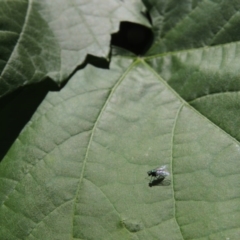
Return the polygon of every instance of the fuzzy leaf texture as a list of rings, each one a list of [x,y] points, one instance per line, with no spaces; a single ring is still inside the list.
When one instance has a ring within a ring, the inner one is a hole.
[[[110,38],[112,32],[117,32],[120,21],[126,21],[135,22],[147,25],[147,22],[140,13],[143,7],[141,2],[136,0],[132,0],[125,2],[118,0],[112,0],[108,1],[102,0],[56,0],[52,1],[42,0],[18,0],[14,1],[6,0],[0,2],[0,96],[12,91],[21,86],[42,81],[48,77],[55,81],[59,85],[82,63],[88,54],[104,58],[108,58]]]
[[[111,60],[110,69],[101,69],[91,66],[77,72],[60,92],[50,92],[0,164],[0,235],[5,239],[54,239],[58,240],[75,239],[120,239],[138,240],[155,239],[178,240],[238,240],[240,235],[240,169],[239,96],[240,34],[237,30],[240,23],[240,1],[143,0],[151,16],[155,38],[151,47],[144,57],[113,56]],[[170,174],[166,179],[170,184],[148,187],[147,171],[166,164]]]

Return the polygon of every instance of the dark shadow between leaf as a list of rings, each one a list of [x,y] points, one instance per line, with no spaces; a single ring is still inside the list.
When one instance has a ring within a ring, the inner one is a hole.
[[[148,28],[144,26],[135,23],[127,22],[121,22],[120,26],[120,30],[116,33],[112,34],[111,45],[113,45],[127,50],[137,55],[143,55],[149,48],[152,45],[153,41],[153,32]]]
[[[7,95],[0,99],[0,116],[1,114],[0,123],[0,162],[2,159],[16,139],[23,128],[28,122],[46,95],[50,91],[55,91],[59,89],[55,83],[51,80],[48,79],[43,82],[22,87],[15,91]]]
[[[107,69],[109,69],[110,61],[111,60],[106,60],[108,59],[98,57],[88,54],[85,59],[83,63],[79,65],[65,81],[63,81],[59,89],[60,90],[64,87],[76,72],[82,69],[83,69],[89,64],[98,68]]]

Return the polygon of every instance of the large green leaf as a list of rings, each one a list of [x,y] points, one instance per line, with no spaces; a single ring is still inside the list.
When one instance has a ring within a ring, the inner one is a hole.
[[[131,65],[131,60],[116,59],[110,70],[101,70],[89,67],[75,75],[62,92],[49,95],[19,138],[2,163],[0,168],[1,182],[1,234],[7,239],[157,239],[198,239],[202,238],[219,239],[237,239],[240,217],[239,210],[239,177],[240,169],[239,152],[240,148],[239,143],[200,114],[185,102],[141,59],[137,59]],[[146,178],[146,171],[160,165],[168,165],[171,172],[171,185],[149,188]]]
[[[103,70],[90,66],[75,74],[61,92],[50,93],[46,98],[1,163],[0,168],[0,235],[4,239],[137,239],[159,239],[238,240],[240,235],[240,193],[239,189],[240,171],[239,115],[239,51],[238,34],[232,31],[239,21],[231,21],[238,18],[238,1],[193,1],[185,0],[157,1],[144,0],[149,9],[155,33],[155,41],[145,58],[120,56],[113,57],[110,69]],[[147,171],[166,164],[170,174],[163,183],[148,187]],[[193,25],[189,24],[189,19],[202,19]],[[218,9],[226,9],[227,15]],[[220,36],[217,26],[223,30]],[[209,22],[211,18],[217,18],[213,22]],[[187,42],[183,41],[184,36],[188,38]],[[212,35],[208,31],[211,26]],[[229,22],[232,28],[227,28]]]
[[[120,21],[132,21],[148,25],[146,21],[140,13],[143,7],[140,1],[134,0],[125,2],[118,0],[90,0],[86,1],[82,0],[57,0],[53,1],[41,0],[34,0],[30,1],[22,0],[14,1],[0,1],[0,96],[12,91],[18,87],[27,84],[40,81],[47,77],[51,78],[59,84],[69,76],[75,68],[83,62],[87,54],[91,54],[97,56],[107,58],[109,50],[110,34],[117,31]]]

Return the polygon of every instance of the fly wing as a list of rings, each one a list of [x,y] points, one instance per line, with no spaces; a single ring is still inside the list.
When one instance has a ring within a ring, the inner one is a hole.
[[[155,170],[164,171],[167,169],[166,165],[164,165],[160,167]]]
[[[164,166],[166,165],[162,166],[155,171],[157,171],[157,175],[160,176],[165,177],[169,175],[170,175],[168,171],[166,170],[166,166]]]

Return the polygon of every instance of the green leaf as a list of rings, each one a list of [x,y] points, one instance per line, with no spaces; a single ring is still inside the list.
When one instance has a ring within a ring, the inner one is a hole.
[[[161,0],[162,1],[154,0],[143,0],[148,4],[150,13],[153,20],[153,29],[155,30],[156,36],[155,43],[150,50],[148,54],[154,54],[164,52],[175,51],[202,47],[207,46],[212,46],[240,40],[240,34],[238,29],[240,18],[239,10],[240,6],[240,2],[236,0],[230,3],[226,0],[203,1],[201,0],[192,1],[188,0],[182,0],[178,1],[174,0],[167,1]]]
[[[91,67],[77,73],[60,93],[51,93],[46,99],[3,161],[0,169],[1,181],[1,233],[7,239],[148,239],[148,235],[153,239],[195,239],[209,237],[216,239],[233,238],[237,236],[240,216],[237,211],[239,204],[238,184],[240,171],[239,152],[240,148],[239,143],[185,103],[141,58],[135,61],[116,59],[110,70],[101,70]],[[149,188],[145,179],[147,171],[160,165],[167,165],[171,172],[171,185]]]
[[[63,0],[57,1],[35,0],[33,1],[20,0],[16,1],[0,1],[0,13],[1,11],[0,26],[0,96],[12,91],[20,86],[40,81],[48,77],[54,80],[59,84],[67,78],[73,71],[78,66],[83,62],[87,54],[91,54],[97,56],[107,58],[109,51],[110,33],[118,31],[119,21],[131,21],[148,25],[147,21],[139,14],[143,7],[140,1],[133,0],[126,2],[117,0],[105,1],[107,0],[71,1]]]
[[[237,18],[240,7],[237,1],[192,1],[186,0],[156,1],[144,0],[152,18],[155,41],[146,56],[140,57],[127,56],[127,52],[122,56],[112,57],[110,69],[99,69],[89,65],[74,75],[60,92],[49,93],[1,163],[0,168],[0,235],[5,239],[108,239],[151,239],[238,240],[240,235],[239,225],[240,219],[240,197],[239,184],[240,180],[239,105],[239,33],[233,31],[238,24]],[[152,187],[148,186],[147,172],[165,164],[170,174],[163,182]]]
[[[240,46],[240,35],[238,29],[240,18],[238,11],[240,8],[240,1],[234,1],[230,3],[227,1],[199,1],[198,5],[192,5],[190,1],[179,1],[180,5],[187,6],[183,12],[180,7],[174,16],[171,9],[165,11],[163,15],[166,16],[162,25],[158,24],[156,16],[152,13],[154,27],[162,33],[157,35],[155,42],[147,54],[150,55],[146,60],[163,79],[188,102],[204,115],[239,141],[240,139],[238,111],[235,111],[238,105],[237,93],[240,89],[239,72]],[[164,29],[172,22],[172,26],[165,34]],[[155,7],[159,10],[164,4],[155,4]],[[170,5],[175,1],[169,1]],[[168,5],[163,8],[168,9]],[[151,1],[152,4],[157,1]]]

